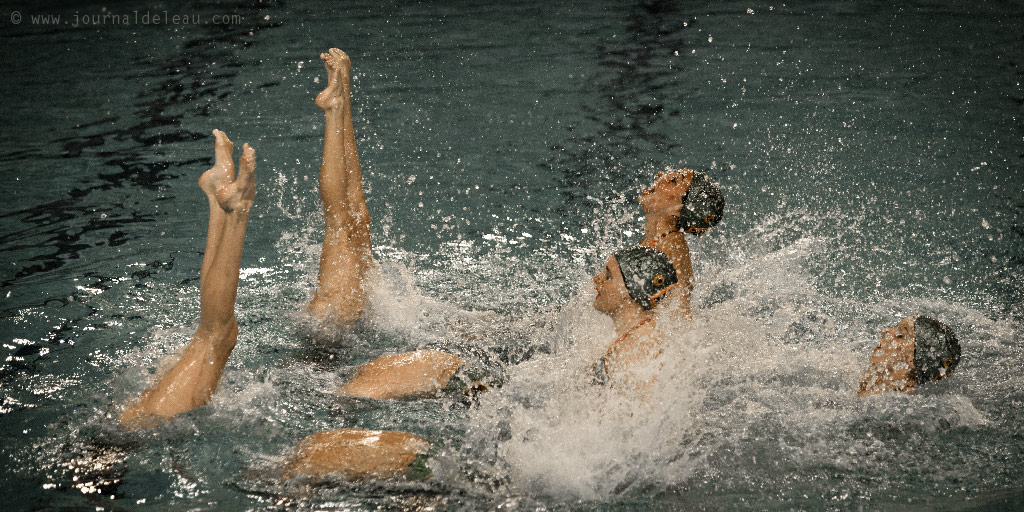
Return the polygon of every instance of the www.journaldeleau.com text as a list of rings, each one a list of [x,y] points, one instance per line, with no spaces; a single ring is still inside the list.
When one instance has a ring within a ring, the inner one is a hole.
[[[120,14],[108,12],[91,14],[76,13],[70,16],[55,14],[32,14],[28,16],[32,24],[43,25],[68,25],[74,28],[81,26],[153,25],[241,24],[243,20],[242,14],[220,14],[209,16],[205,21],[203,16],[196,14],[172,14],[167,11],[133,11],[129,13]]]

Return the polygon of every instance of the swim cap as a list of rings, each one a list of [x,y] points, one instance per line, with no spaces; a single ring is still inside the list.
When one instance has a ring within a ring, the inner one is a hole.
[[[645,310],[650,310],[661,299],[665,292],[678,281],[675,268],[666,254],[654,248],[642,246],[638,246],[620,250],[614,254],[617,261],[629,295]]]
[[[694,171],[690,187],[683,199],[683,207],[680,214],[679,224],[679,230],[685,233],[701,234],[715,225],[721,220],[724,210],[725,202],[719,186],[709,179],[705,173]]]
[[[930,382],[948,374],[954,370],[959,363],[961,351],[957,338],[949,326],[931,318],[919,316],[914,320],[914,364],[918,383]]]

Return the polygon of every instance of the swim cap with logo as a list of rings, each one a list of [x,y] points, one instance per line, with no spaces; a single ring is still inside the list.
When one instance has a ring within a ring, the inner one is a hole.
[[[961,350],[957,338],[949,326],[931,318],[919,316],[914,320],[914,364],[917,382],[923,383],[932,381],[947,375],[955,369],[960,360]]]
[[[617,261],[629,295],[635,301],[645,310],[651,310],[668,290],[678,282],[676,271],[669,258],[665,253],[650,247],[638,246],[620,250],[614,254]]]
[[[690,187],[682,200],[683,204],[679,220],[679,230],[685,233],[700,234],[708,230],[720,221],[724,212],[725,201],[719,186],[715,183],[703,172],[694,171]]]

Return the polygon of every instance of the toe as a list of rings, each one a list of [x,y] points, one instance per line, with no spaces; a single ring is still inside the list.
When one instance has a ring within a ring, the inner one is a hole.
[[[215,142],[215,157],[218,164],[230,165],[230,163],[233,151],[233,143],[222,130],[214,130]]]
[[[335,59],[338,64],[345,63],[349,61],[349,57],[345,52],[341,50],[333,47],[330,51],[331,56]]]
[[[243,147],[243,151],[241,161],[246,171],[250,171],[254,169],[255,162],[254,157],[254,149],[250,145],[246,143]]]
[[[242,186],[246,186],[252,182],[253,180],[255,165],[254,149],[246,143],[243,148],[242,156],[240,160],[240,169],[238,179],[241,183]]]

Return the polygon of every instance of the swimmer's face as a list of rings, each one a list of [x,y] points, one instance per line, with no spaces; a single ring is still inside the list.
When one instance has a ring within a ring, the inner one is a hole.
[[[598,311],[608,315],[612,314],[626,301],[632,300],[628,293],[616,258],[611,256],[602,270],[593,276],[593,280],[597,294],[594,300],[594,308]]]
[[[860,395],[873,394],[888,391],[910,391],[915,386],[916,380],[914,373],[914,344],[913,317],[908,317],[894,327],[883,332],[879,345],[873,349],[869,368],[865,371],[861,384]]]
[[[650,188],[641,191],[638,201],[645,214],[660,213],[679,215],[682,208],[682,199],[686,194],[692,180],[692,170],[682,170],[658,173],[654,182]]]

